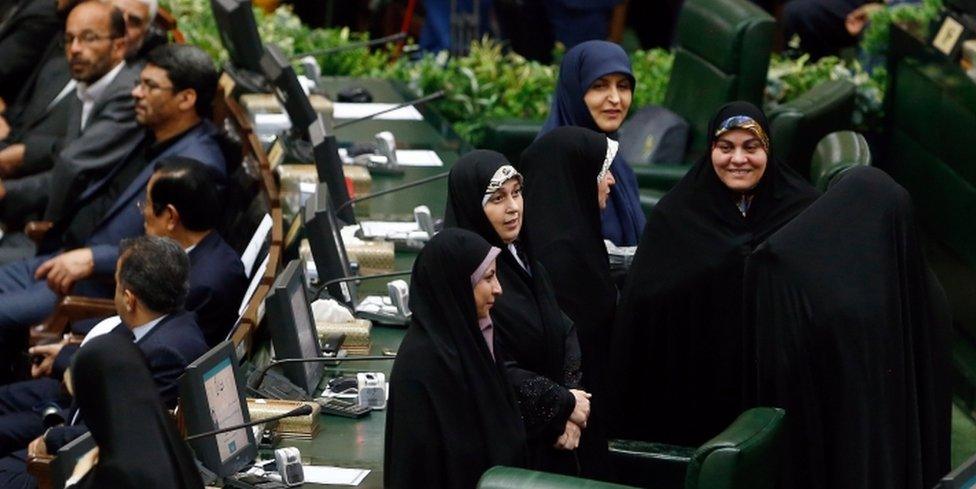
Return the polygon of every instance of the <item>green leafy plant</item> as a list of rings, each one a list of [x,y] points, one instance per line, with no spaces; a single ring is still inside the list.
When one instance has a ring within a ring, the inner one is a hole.
[[[887,52],[890,28],[893,22],[904,26],[921,38],[926,38],[929,34],[929,27],[932,21],[937,18],[942,8],[942,0],[924,0],[918,4],[901,4],[879,10],[871,15],[870,21],[863,34],[861,47],[866,53],[883,57]]]

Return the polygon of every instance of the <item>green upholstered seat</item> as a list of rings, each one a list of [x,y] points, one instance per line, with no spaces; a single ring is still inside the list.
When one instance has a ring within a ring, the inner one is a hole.
[[[852,131],[837,131],[829,134],[822,139],[815,148],[811,159],[810,180],[820,191],[825,191],[834,178],[850,168],[857,166],[871,166],[870,150],[864,137],[859,133]]]
[[[498,119],[487,121],[485,128],[485,135],[480,148],[493,150],[501,153],[507,157],[510,162],[514,163],[518,162],[521,152],[533,142],[543,125],[543,121],[530,121],[518,119]]]
[[[631,486],[621,485],[555,474],[503,466],[496,466],[485,472],[479,481],[477,487],[479,489],[588,489],[627,489]]]
[[[820,84],[790,102],[778,106],[767,113],[770,124],[771,145],[779,161],[790,165],[803,177],[814,181],[814,176],[810,171],[811,157],[818,142],[829,133],[850,129],[852,125],[852,116],[855,104],[856,88],[854,84],[846,80],[832,80]]]
[[[640,187],[668,191],[689,168],[690,164],[707,150],[707,123],[719,106],[735,100],[745,100],[761,107],[770,56],[775,22],[766,12],[747,0],[686,0],[679,15],[674,52],[675,56],[663,105],[690,123],[688,148],[684,161],[672,166],[658,165],[635,167]]]
[[[619,480],[624,483],[644,487],[699,489],[773,489],[778,466],[782,424],[785,414],[782,409],[767,407],[757,407],[745,411],[725,430],[698,448],[694,448],[624,440],[610,440],[611,460]]]

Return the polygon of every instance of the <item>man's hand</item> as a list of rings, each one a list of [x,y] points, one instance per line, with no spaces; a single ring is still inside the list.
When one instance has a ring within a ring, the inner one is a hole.
[[[35,279],[40,280],[46,278],[49,288],[56,293],[63,295],[69,294],[73,286],[77,281],[85,279],[91,276],[94,270],[94,263],[93,254],[90,248],[81,248],[62,253],[42,263],[35,272]]]
[[[32,347],[28,350],[31,357],[39,356],[43,358],[40,363],[32,364],[31,371],[32,378],[37,378],[50,376],[55,359],[63,347],[67,344],[67,339],[60,342],[51,344]]]
[[[848,15],[845,20],[845,27],[848,33],[853,37],[860,35],[873,13],[885,8],[885,5],[881,3],[868,3],[857,8]]]
[[[44,440],[44,436],[39,436],[28,445],[27,452],[29,457],[42,457],[48,455],[45,441]]]
[[[562,450],[575,450],[578,446],[581,433],[581,428],[571,421],[567,421],[565,431],[559,438],[554,445],[554,448]]]
[[[591,394],[581,390],[574,389],[570,389],[570,393],[572,393],[576,400],[575,408],[571,414],[569,420],[574,423],[583,428],[585,428],[590,412],[590,402]]]
[[[3,116],[0,116],[0,140],[5,139],[9,136],[10,132],[10,128],[9,124]]]
[[[25,145],[19,143],[8,146],[0,151],[0,176],[4,177],[8,177],[14,173],[22,165],[25,153]]]

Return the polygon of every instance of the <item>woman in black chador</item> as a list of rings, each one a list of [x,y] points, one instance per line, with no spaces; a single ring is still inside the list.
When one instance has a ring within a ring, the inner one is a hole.
[[[709,124],[710,150],[659,203],[650,214],[627,279],[617,314],[610,356],[614,409],[612,434],[624,438],[696,446],[721,432],[744,408],[742,367],[743,303],[742,279],[745,259],[755,247],[809,205],[817,196],[817,191],[775,158],[768,140],[768,125],[763,113],[751,104],[737,101],[720,108]]]
[[[605,431],[600,412],[606,401],[603,391],[605,380],[603,375],[610,328],[612,324],[617,292],[610,276],[608,257],[601,232],[600,210],[605,207],[611,191],[612,179],[609,175],[618,145],[600,133],[574,126],[563,126],[548,132],[528,147],[522,155],[518,169],[524,175],[525,227],[522,237],[529,256],[533,257],[544,266],[550,277],[559,307],[574,323],[582,354],[583,386],[592,394],[591,413],[579,452],[584,476],[607,479],[606,443]]]
[[[477,233],[491,244],[502,249],[497,260],[497,275],[504,293],[496,299],[491,315],[496,337],[504,347],[508,374],[516,394],[528,437],[531,467],[539,470],[577,475],[579,467],[574,449],[589,416],[589,395],[582,390],[579,343],[571,322],[561,313],[546,271],[542,264],[530,257],[518,241],[523,218],[522,177],[500,153],[476,149],[456,161],[450,173],[445,221],[446,227],[460,227]]]
[[[495,465],[524,466],[526,454],[525,434],[516,401],[506,378],[501,349],[493,340],[494,330],[489,312],[501,290],[497,280],[495,261],[500,250],[472,232],[460,229],[446,229],[430,240],[417,257],[411,278],[410,291],[411,324],[401,344],[392,370],[385,437],[384,486],[394,488],[473,488],[485,470]]]
[[[97,466],[75,486],[84,489],[108,488],[131,489],[161,488],[166,489],[203,489],[203,484],[190,449],[183,440],[161,402],[144,358],[129,335],[110,333],[91,340],[77,354],[71,368],[75,397],[79,412],[99,449]]]
[[[748,260],[745,285],[755,331],[756,403],[786,408],[787,456],[783,457],[784,475],[781,486],[798,489],[932,488],[949,469],[950,387],[947,340],[951,321],[942,289],[925,263],[908,193],[880,170],[863,166],[841,176],[818,201],[767,240]]]

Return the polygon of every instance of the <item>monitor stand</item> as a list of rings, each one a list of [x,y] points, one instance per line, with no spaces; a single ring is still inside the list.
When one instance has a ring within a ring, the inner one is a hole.
[[[264,76],[246,69],[236,68],[229,63],[226,63],[223,68],[225,73],[229,75],[241,92],[246,93],[271,93],[270,85]]]

